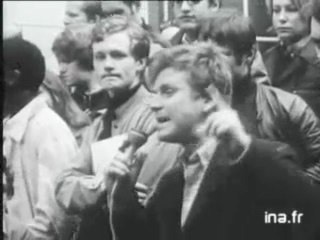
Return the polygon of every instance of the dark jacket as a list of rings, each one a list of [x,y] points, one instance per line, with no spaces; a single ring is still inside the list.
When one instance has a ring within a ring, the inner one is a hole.
[[[271,85],[301,96],[311,107],[320,119],[320,68],[306,59],[307,52],[309,51],[309,43],[304,48],[300,49],[299,53],[295,53],[288,51],[284,47],[279,44],[266,52],[263,56],[266,67],[271,81]]]
[[[113,225],[118,240],[136,239],[143,240],[203,240],[207,239],[232,240],[262,240],[266,239],[279,240],[290,239],[290,224],[268,224],[264,222],[266,212],[279,212],[291,214],[291,207],[303,213],[305,218],[319,216],[320,186],[313,184],[300,171],[293,162],[296,156],[286,145],[255,139],[252,143],[248,151],[238,164],[228,166],[224,163],[228,161],[223,147],[218,148],[210,163],[188,217],[184,226],[181,228],[180,221],[184,181],[182,167],[177,167],[166,174],[160,182],[156,191],[144,210],[137,203],[134,191],[128,187],[127,195],[119,191],[114,195],[113,218]],[[127,186],[123,181],[120,189],[124,190]]]
[[[272,140],[284,142],[292,146],[298,153],[302,162],[303,167],[308,167],[316,162],[320,163],[320,122],[311,109],[299,96],[283,91],[283,90],[261,84],[257,84],[256,104],[257,108],[257,120],[259,137]]]

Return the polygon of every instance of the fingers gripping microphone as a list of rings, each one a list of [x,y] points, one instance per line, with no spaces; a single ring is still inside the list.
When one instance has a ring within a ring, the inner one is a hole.
[[[147,134],[136,130],[131,130],[128,134],[127,138],[119,148],[119,152],[116,156],[119,160],[123,161],[129,166],[130,170],[130,177],[126,179],[122,179],[115,182],[112,188],[110,199],[109,198],[110,203],[110,207],[109,211],[110,211],[109,219],[111,230],[113,236],[113,240],[117,240],[117,236],[114,228],[113,219],[113,212],[115,211],[114,202],[114,198],[115,194],[120,195],[118,194],[125,196],[129,188],[133,187],[137,179],[143,164],[143,160],[142,162],[141,159],[135,159],[134,155],[139,148],[147,141]]]

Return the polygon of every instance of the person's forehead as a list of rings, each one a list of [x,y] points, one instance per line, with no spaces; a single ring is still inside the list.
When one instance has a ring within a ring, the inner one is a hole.
[[[184,70],[179,70],[172,67],[168,67],[158,72],[160,73],[156,76],[154,84],[155,89],[159,89],[161,87],[165,85],[172,86],[182,87],[183,86],[189,85],[188,82],[189,77],[190,79],[190,74],[188,71]]]
[[[126,11],[126,12],[130,12],[130,9],[128,5],[127,5],[122,1],[104,1],[101,3],[102,11],[105,12],[112,12],[120,9]]]
[[[273,5],[295,5],[294,2],[295,1],[289,0],[274,0],[272,1]]]
[[[118,49],[119,50],[125,51],[129,49],[131,44],[130,37],[127,31],[121,31],[111,34],[105,34],[104,37],[103,41],[95,43],[93,43],[93,48],[94,50],[98,48],[100,49],[102,48],[106,50]]]

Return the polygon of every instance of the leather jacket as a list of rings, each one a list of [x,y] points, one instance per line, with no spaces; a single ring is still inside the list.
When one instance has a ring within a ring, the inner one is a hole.
[[[261,84],[257,84],[256,104],[257,108],[258,131],[261,137],[267,139],[281,141],[289,144],[297,151],[300,156],[302,166],[307,168],[315,164],[319,165],[320,159],[320,122],[315,114],[302,98],[297,95],[292,94],[279,89]]]

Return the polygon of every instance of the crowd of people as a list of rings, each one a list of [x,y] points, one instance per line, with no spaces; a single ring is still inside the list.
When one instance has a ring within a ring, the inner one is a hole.
[[[7,28],[3,35],[4,100],[3,112],[3,237],[9,240],[33,240],[37,239],[60,240],[168,240],[172,239],[263,240],[318,240],[320,236],[320,0],[265,0],[266,5],[272,18],[273,28],[280,41],[261,54],[250,18],[235,10],[224,7],[224,0],[169,1],[174,13],[174,21],[158,32],[147,24],[139,14],[141,1],[68,1],[66,5],[63,31],[54,39],[52,49],[59,65],[59,76],[46,68],[44,56],[36,45],[24,39],[20,29]],[[269,212],[277,216],[272,224],[265,219]],[[298,224],[292,216],[298,212],[302,217]]]

